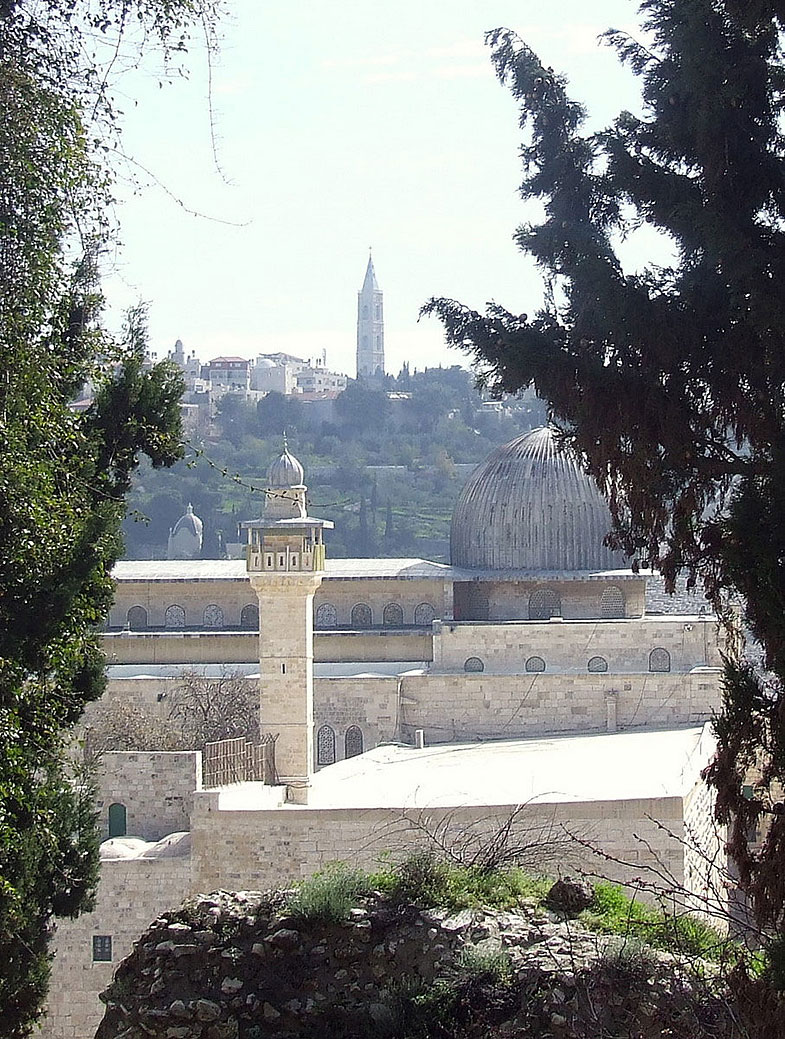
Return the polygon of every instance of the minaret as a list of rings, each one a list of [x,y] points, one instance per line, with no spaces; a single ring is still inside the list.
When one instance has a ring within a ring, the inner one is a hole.
[[[377,282],[370,252],[362,288],[358,293],[357,344],[357,378],[372,378],[383,375],[385,371],[384,350],[383,294]]]
[[[276,735],[275,758],[279,782],[287,785],[287,801],[306,804],[314,763],[313,740],[313,597],[323,578],[325,554],[323,531],[333,527],[332,522],[307,516],[303,467],[290,453],[284,437],[283,453],[269,468],[262,519],[242,524],[248,530],[247,571],[259,601],[260,639],[260,731]]]

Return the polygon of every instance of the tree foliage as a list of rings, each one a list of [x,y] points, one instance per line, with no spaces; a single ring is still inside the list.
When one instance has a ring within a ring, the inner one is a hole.
[[[448,300],[432,300],[425,309],[441,316],[450,342],[474,354],[489,385],[509,392],[532,383],[612,504],[615,544],[637,559],[659,566],[670,583],[681,570],[705,582],[708,596],[720,611],[734,596],[742,603],[745,621],[765,652],[768,680],[742,660],[728,660],[723,713],[717,724],[721,747],[708,776],[717,791],[717,817],[731,825],[730,846],[761,920],[781,932],[785,926],[785,816],[776,809],[785,777],[785,247],[785,175],[783,125],[782,0],[645,0],[640,4],[645,44],[612,29],[604,37],[640,80],[641,113],[622,112],[606,130],[588,132],[585,110],[568,95],[567,84],[508,29],[489,34],[495,68],[519,102],[524,139],[522,196],[541,203],[543,218],[520,227],[516,239],[546,274],[546,304],[531,319],[491,304],[483,314]],[[645,223],[672,246],[673,262],[630,272],[621,261],[620,243]],[[763,815],[768,833],[760,855],[748,849],[746,831]],[[751,765],[762,769],[752,800],[742,794]]]
[[[70,775],[61,751],[61,734],[102,691],[103,662],[94,634],[112,599],[110,568],[121,551],[119,532],[132,473],[142,452],[158,467],[180,458],[179,377],[168,365],[145,366],[144,314],[132,313],[118,341],[101,331],[97,268],[106,239],[110,178],[103,156],[117,129],[104,70],[95,58],[103,46],[114,54],[129,23],[154,36],[170,54],[181,48],[188,23],[212,16],[207,0],[96,0],[0,0],[0,170],[0,530],[0,961],[0,1016],[6,1037],[27,1035],[40,1009],[48,976],[47,937],[53,915],[74,915],[89,904],[97,873],[96,833],[85,790]],[[82,411],[70,406],[83,385],[92,386],[92,402]]]

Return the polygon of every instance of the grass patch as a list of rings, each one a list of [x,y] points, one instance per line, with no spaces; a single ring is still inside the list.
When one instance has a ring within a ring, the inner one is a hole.
[[[626,895],[620,886],[604,882],[596,883],[594,904],[576,918],[590,930],[605,934],[615,934],[636,939],[653,947],[688,956],[697,956],[712,960],[722,960],[730,945],[729,940],[711,926],[688,914],[672,915],[645,904]]]
[[[540,905],[551,884],[547,879],[535,877],[518,868],[484,870],[474,867],[463,867],[448,862],[429,852],[416,852],[386,870],[371,877],[374,885],[398,901],[415,904],[423,908],[442,907],[453,909],[474,908],[485,906],[498,909],[510,909],[529,899]]]
[[[334,863],[303,881],[287,901],[287,910],[291,915],[300,919],[327,922],[340,922],[348,918],[350,911],[356,904],[358,898],[370,892],[373,886],[369,874],[361,870],[352,868],[342,863]]]

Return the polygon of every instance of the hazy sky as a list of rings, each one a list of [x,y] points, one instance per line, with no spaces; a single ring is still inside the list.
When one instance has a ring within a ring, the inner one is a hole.
[[[152,67],[122,77],[126,150],[164,186],[139,173],[136,186],[126,177],[117,189],[121,241],[106,284],[114,318],[124,306],[143,300],[149,304],[152,349],[163,356],[178,337],[204,360],[226,353],[247,356],[280,350],[311,357],[326,348],[329,367],[354,375],[356,301],[370,246],[385,301],[387,369],[466,362],[445,347],[436,320],[416,321],[420,305],[432,295],[448,295],[479,308],[491,298],[517,312],[535,310],[540,296],[539,277],[511,240],[526,211],[518,195],[520,134],[514,100],[495,78],[483,33],[500,25],[514,29],[550,66],[569,75],[573,95],[587,103],[598,124],[638,102],[635,83],[596,36],[610,26],[635,30],[636,4],[630,0],[475,0],[397,0],[396,4],[359,0],[228,0],[232,15],[223,23],[221,52],[212,70],[212,107],[219,168],[213,156],[206,56],[193,48],[189,80],[160,85]]]

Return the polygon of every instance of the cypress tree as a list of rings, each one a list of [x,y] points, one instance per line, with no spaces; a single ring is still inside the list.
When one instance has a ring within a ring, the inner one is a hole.
[[[484,314],[449,300],[431,300],[424,310],[441,316],[450,343],[473,354],[482,380],[495,390],[510,392],[532,385],[609,500],[615,524],[611,542],[637,560],[659,567],[671,588],[678,572],[705,583],[706,594],[727,624],[732,627],[731,601],[740,601],[745,623],[765,652],[765,672],[738,651],[729,652],[725,666],[724,704],[716,725],[720,750],[707,775],[716,793],[716,819],[730,827],[729,847],[761,925],[785,933],[785,815],[779,808],[785,777],[785,157],[781,44],[785,5],[781,0],[646,0],[640,6],[646,45],[611,29],[604,38],[639,78],[642,102],[640,114],[624,111],[602,132],[585,131],[586,111],[568,94],[567,83],[509,30],[496,30],[488,36],[497,73],[521,104],[523,199],[540,201],[544,216],[519,228],[516,241],[537,261],[547,281],[546,304],[531,317],[489,304]],[[673,244],[673,262],[629,271],[620,258],[618,243],[644,223]],[[763,819],[768,833],[760,852],[751,851],[746,836]],[[744,796],[751,768],[760,769],[752,797]]]

